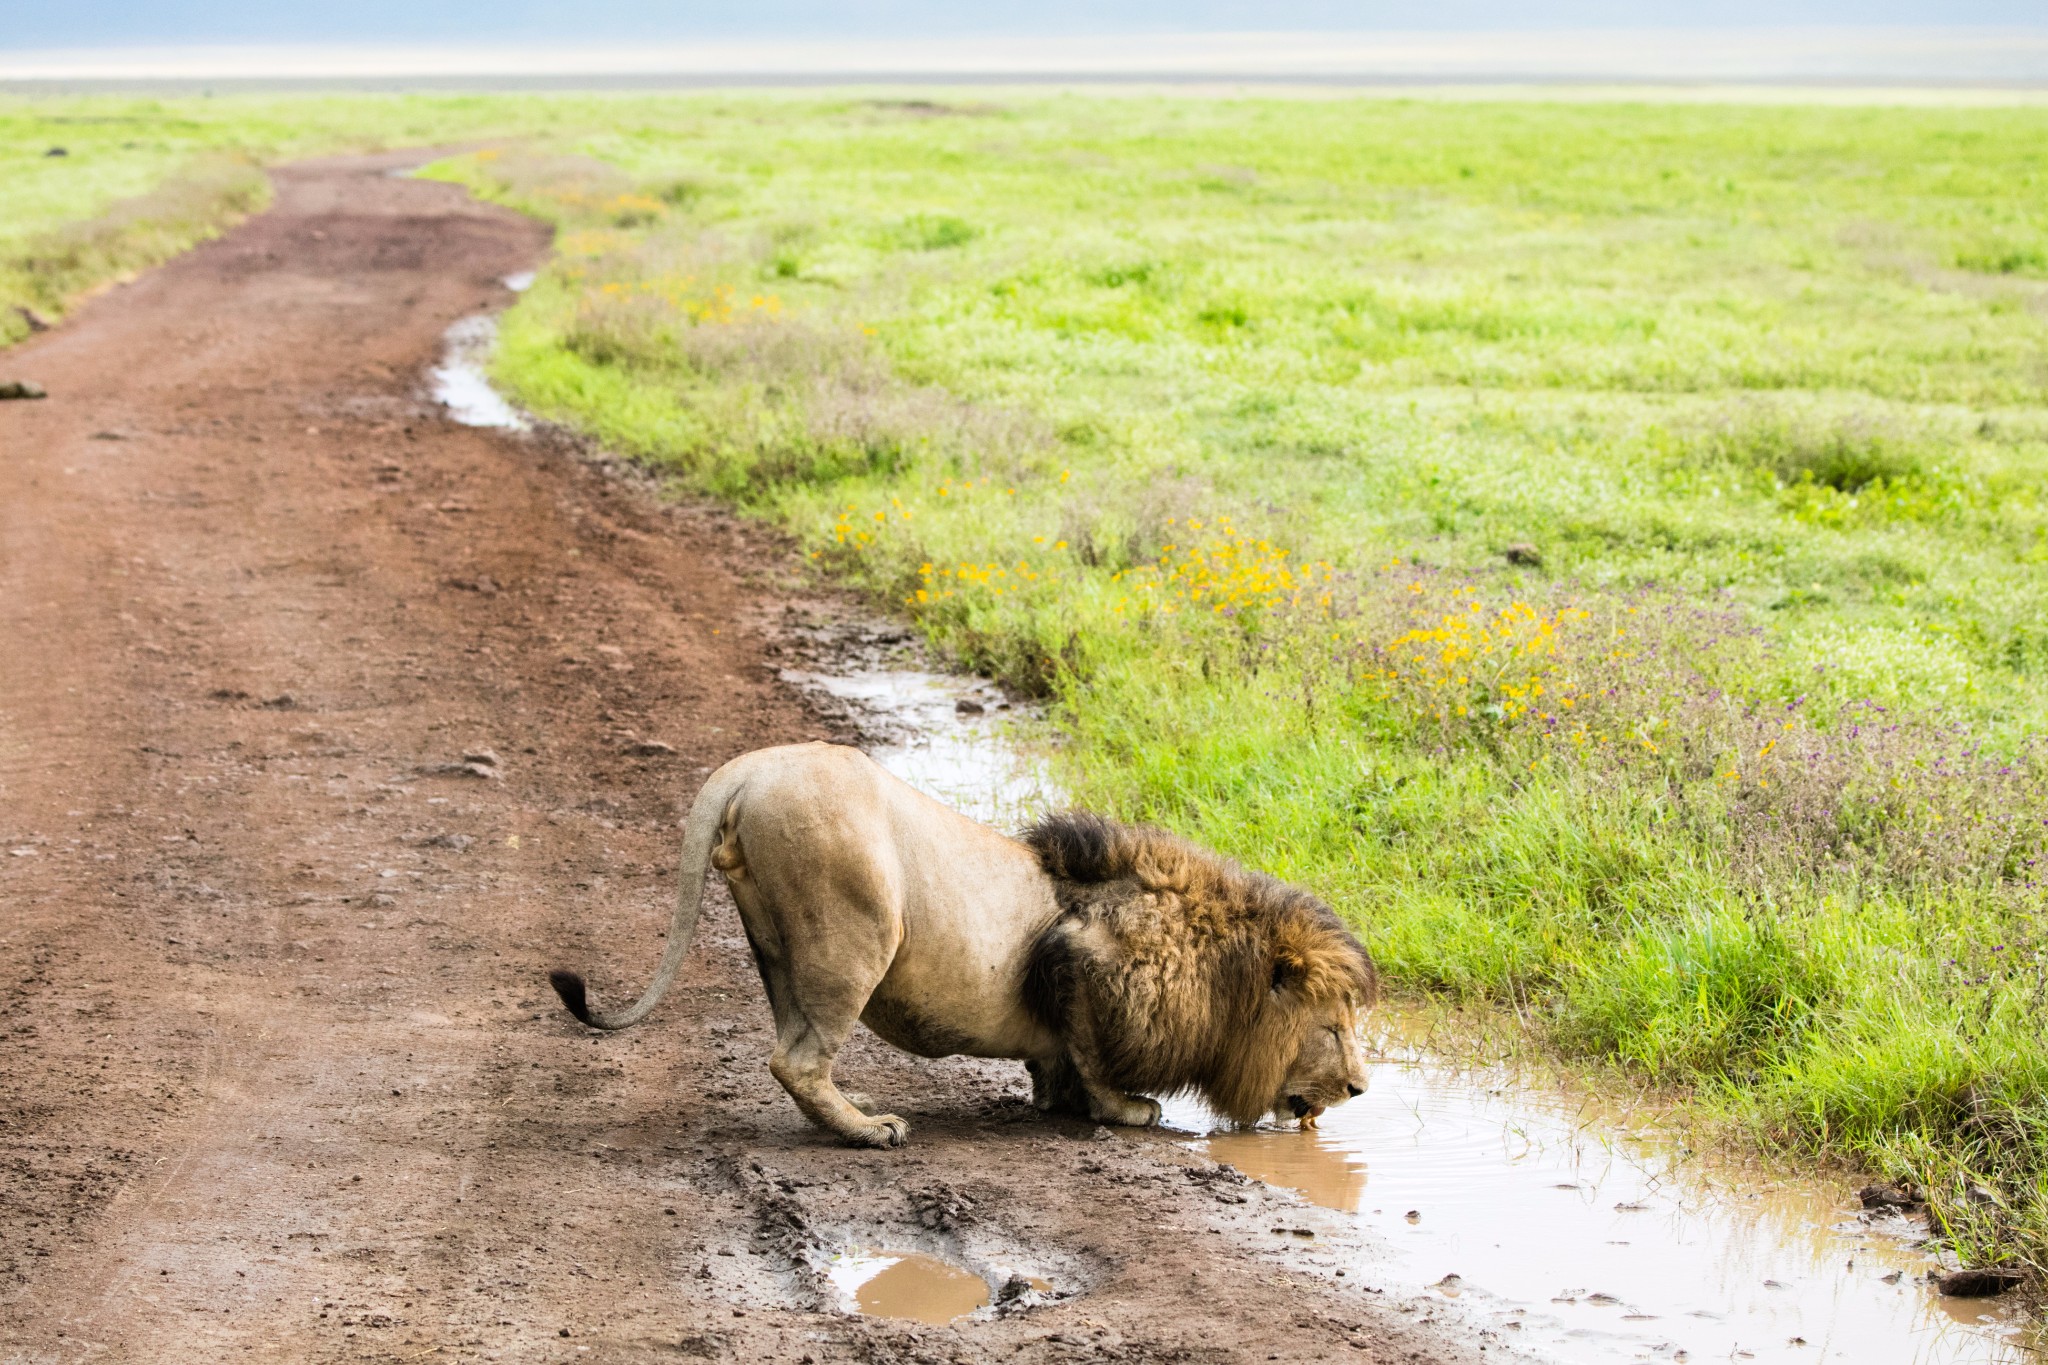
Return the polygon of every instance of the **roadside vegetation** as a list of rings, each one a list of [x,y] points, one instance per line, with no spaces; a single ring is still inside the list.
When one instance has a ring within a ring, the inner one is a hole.
[[[528,126],[506,102],[471,97],[175,99],[68,97],[0,97],[0,348],[21,340],[44,324],[53,323],[96,289],[133,276],[219,233],[268,202],[270,190],[260,163],[292,156],[452,141],[488,123],[494,129]]]
[[[1966,1258],[2048,1269],[2048,960],[2042,877],[2048,830],[2048,110],[1007,97],[1000,104],[754,95],[669,99],[363,102],[311,101],[299,126],[270,105],[252,151],[514,132],[433,171],[559,225],[556,260],[505,321],[497,373],[522,401],[791,531],[820,568],[905,612],[951,655],[1054,702],[1064,780],[1079,800],[1180,829],[1322,892],[1356,923],[1399,988],[1512,1016],[1555,1055],[1688,1093],[1770,1145],[1866,1163],[1921,1186]]]

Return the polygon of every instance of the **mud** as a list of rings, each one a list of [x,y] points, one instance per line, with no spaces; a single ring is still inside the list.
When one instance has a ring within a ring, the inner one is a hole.
[[[1015,1065],[910,1059],[863,1038],[848,1050],[845,1077],[913,1121],[912,1145],[881,1155],[822,1142],[767,1076],[768,1020],[729,901],[715,897],[680,989],[646,1026],[595,1040],[552,1006],[543,972],[576,964],[614,995],[639,984],[660,951],[680,810],[713,765],[760,744],[856,733],[782,676],[844,612],[804,586],[788,549],[699,506],[662,505],[557,434],[463,427],[425,397],[446,328],[511,298],[502,280],[541,258],[544,232],[442,185],[392,177],[394,157],[282,169],[273,211],[87,308],[17,350],[54,396],[0,409],[0,1202],[0,1360],[287,1360],[1453,1361],[1501,1358],[1423,1308],[1401,1313],[1333,1264],[1365,1253],[1334,1225],[1318,1242],[1268,1246],[1267,1226],[1303,1211],[1171,1141],[1039,1120]],[[992,1302],[946,1327],[844,1311],[829,1262],[855,1245],[921,1253],[969,1270]]]

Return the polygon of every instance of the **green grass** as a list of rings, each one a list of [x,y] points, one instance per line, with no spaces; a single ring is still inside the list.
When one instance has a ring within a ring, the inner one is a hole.
[[[2048,681],[2048,110],[1027,97],[941,113],[838,95],[242,105],[256,152],[499,127],[508,139],[435,171],[561,224],[557,260],[505,321],[498,374],[525,402],[796,533],[818,566],[911,615],[944,650],[1054,700],[1063,774],[1078,799],[1182,829],[1322,892],[1358,925],[1400,988],[1515,1015],[1559,1058],[1683,1091],[1768,1143],[1860,1160],[1921,1181],[1968,1255],[2048,1267],[2048,946],[2041,931]]]

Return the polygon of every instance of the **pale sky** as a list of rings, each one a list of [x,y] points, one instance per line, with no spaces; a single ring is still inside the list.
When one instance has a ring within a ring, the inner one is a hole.
[[[2042,26],[2048,23],[2048,0],[1634,0],[1145,0],[762,0],[742,4],[660,0],[354,0],[322,5],[259,0],[7,0],[0,49],[251,43],[421,43],[731,39],[943,37],[1161,32],[1720,28],[1774,26]]]

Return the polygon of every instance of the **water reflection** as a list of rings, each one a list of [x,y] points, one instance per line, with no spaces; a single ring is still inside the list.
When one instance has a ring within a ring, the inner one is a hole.
[[[1202,1150],[1250,1175],[1359,1218],[1389,1246],[1392,1261],[1362,1265],[1369,1282],[1455,1296],[1483,1322],[1515,1332],[1517,1346],[1558,1361],[1721,1360],[1850,1363],[1854,1365],[2004,1365],[2027,1361],[2014,1308],[1992,1301],[1942,1300],[1924,1282],[1933,1260],[1911,1246],[1919,1230],[1901,1219],[1867,1223],[1846,1186],[1770,1179],[1751,1184],[1683,1157],[1677,1148],[1557,1097],[1516,1088],[1500,1078],[1463,1077],[1407,1060],[1379,1064],[1366,1095],[1324,1115],[1318,1131],[1209,1132]],[[1170,1123],[1208,1133],[1211,1121],[1193,1105],[1169,1105]]]

